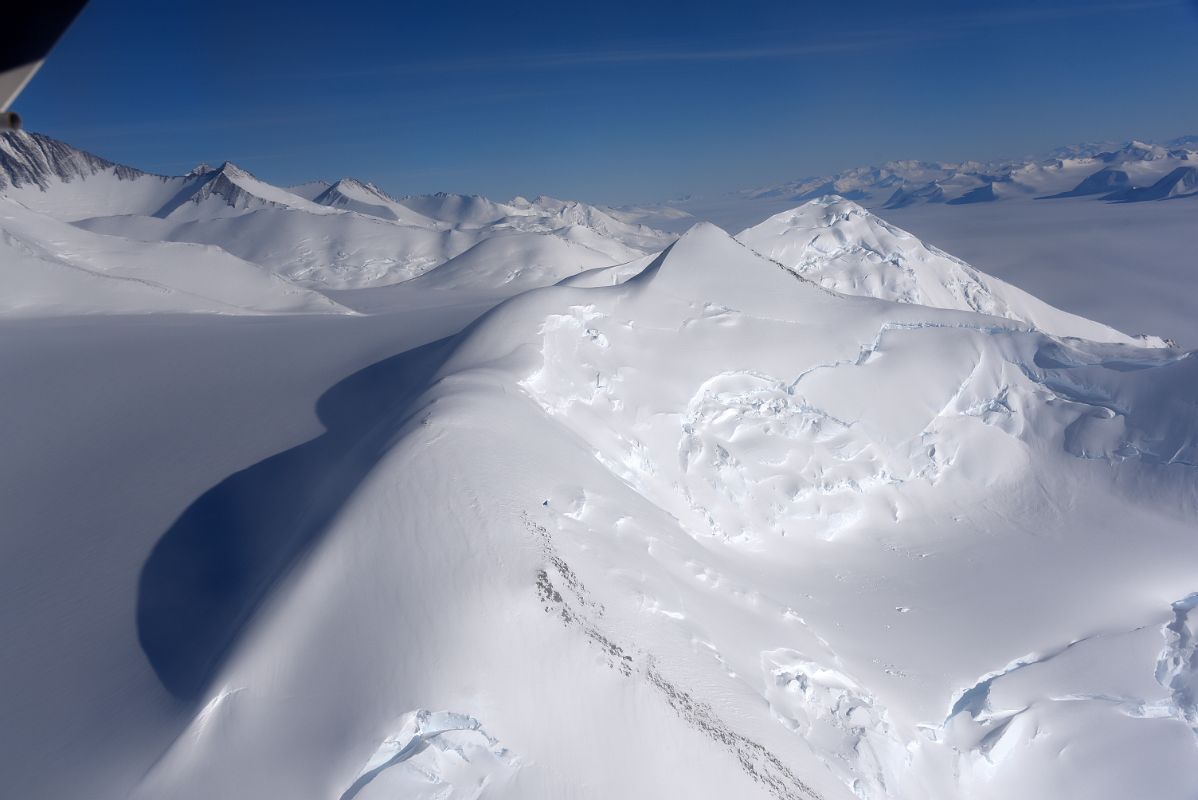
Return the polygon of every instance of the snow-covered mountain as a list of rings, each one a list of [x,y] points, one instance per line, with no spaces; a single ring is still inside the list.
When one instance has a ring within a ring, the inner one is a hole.
[[[437,221],[423,215],[393,199],[375,185],[350,178],[342,178],[326,188],[312,198],[314,202],[331,207],[342,208],[375,217],[406,224],[437,228]],[[448,227],[449,223],[444,221],[443,226]]]
[[[1082,147],[1049,157],[992,162],[890,162],[880,167],[858,168],[823,178],[808,178],[774,187],[750,190],[741,193],[747,198],[785,197],[793,201],[802,201],[826,194],[837,194],[880,208],[897,208],[921,202],[959,204],[996,201],[1007,197],[1036,196],[1065,193],[1100,173],[1109,174],[1116,166],[1138,186],[1147,185],[1180,165],[1191,166],[1198,163],[1198,151],[1179,140],[1168,146],[1148,144],[1134,140],[1106,151]]]
[[[738,240],[803,277],[833,291],[893,301],[974,312],[1016,320],[1052,334],[1106,342],[1134,343],[1132,338],[1108,327],[1052,307],[1019,289],[980,272],[968,264],[920,241],[914,236],[886,222],[855,203],[836,196],[826,196],[774,216],[736,235]],[[1165,343],[1153,336],[1139,343],[1161,346]]]
[[[349,310],[316,292],[294,284],[257,265],[238,258],[217,247],[169,242],[136,243],[119,237],[99,235],[30,210],[9,199],[0,196],[0,314],[37,316],[112,312],[159,313],[345,313]]]
[[[950,162],[907,160],[892,161],[878,166],[852,168],[832,175],[814,176],[717,196],[693,196],[657,205],[645,205],[620,209],[631,220],[650,221],[670,229],[672,216],[681,214],[716,221],[726,227],[741,227],[799,203],[827,195],[839,195],[874,210],[893,210],[928,204],[960,206],[1008,200],[1096,196],[1111,200],[1136,201],[1162,199],[1160,191],[1142,192],[1120,197],[1102,197],[1117,189],[1148,188],[1176,169],[1198,167],[1198,150],[1193,137],[1182,137],[1160,145],[1133,140],[1122,144],[1104,143],[1064,147],[1042,156],[984,162],[976,161]]]
[[[1144,187],[1128,186],[1104,197],[1104,199],[1122,202],[1136,202],[1191,197],[1198,196],[1198,166],[1182,166],[1174,169],[1149,186]]]
[[[1198,168],[1196,137],[1182,137],[1162,144],[1105,142],[1064,147],[1041,156],[993,162],[899,161],[731,193],[689,196],[658,205],[629,206],[616,211],[624,217],[679,234],[699,220],[711,221],[730,232],[742,231],[818,197],[835,194],[855,202],[990,275],[1018,286],[1051,304],[1127,331],[1148,329],[1191,346],[1198,345],[1198,317],[1192,312],[1196,296],[1185,288],[1192,284],[1193,253],[1198,247],[1198,225],[1194,225],[1194,190],[1185,182],[1191,168]]]
[[[37,134],[0,133],[0,193],[28,207],[94,232],[147,242],[186,242],[216,246],[242,259],[257,264],[300,286],[318,289],[349,289],[393,284],[416,277],[465,253],[491,237],[528,237],[524,243],[508,247],[541,264],[556,260],[561,270],[570,268],[556,257],[565,250],[576,255],[577,268],[628,260],[663,247],[672,237],[643,225],[621,221],[590,205],[547,198],[496,203],[485,198],[439,195],[393,199],[373,185],[346,178],[328,186],[303,185],[297,193],[268,184],[230,162],[215,169],[203,165],[184,176],[164,177],[117,165]],[[494,290],[515,290],[520,284],[505,287],[504,276],[527,273],[523,264],[511,264],[508,270],[496,269]]]
[[[1133,337],[1048,304],[932,246],[843,196],[816,195],[732,235],[705,221],[675,237],[637,223],[648,210],[605,209],[569,200],[391,195],[363,180],[274,187],[231,163],[160,177],[104,161],[34,134],[0,135],[0,418],[10,422],[0,465],[0,794],[58,800],[761,797],[761,800],[1189,800],[1198,795],[1198,358],[1158,337]],[[1103,183],[1107,195],[1139,185],[1135,164],[1160,164],[1168,194],[1184,195],[1193,180],[1170,151],[1133,148],[1067,156],[1111,171],[1053,207],[1187,209],[1186,203],[1093,204],[1088,189]],[[907,163],[905,175],[980,197],[1000,180],[975,184]],[[846,192],[891,181],[862,171]],[[691,223],[685,212],[652,212],[667,224]]]
[[[205,175],[193,172],[179,178],[155,175],[130,167],[116,164],[47,137],[29,133],[7,131],[0,133],[0,192],[32,209],[67,221],[100,214],[154,213],[177,196],[201,184]]]
[[[149,658],[170,686],[194,699],[195,716],[135,790],[134,797],[256,797],[281,789],[296,797],[468,796],[481,783],[491,796],[857,798],[1188,797],[1196,790],[1191,684],[1198,416],[1176,390],[1198,380],[1193,358],[1176,350],[1055,338],[1011,319],[826,292],[704,223],[614,283],[596,276],[520,295],[435,352],[389,364],[390,380],[429,387],[367,421],[386,445],[322,531],[313,556],[289,572],[251,625],[226,631],[237,643],[206,682],[178,669],[194,611],[159,621],[154,608],[190,608],[197,569],[175,555],[207,512],[200,501],[160,541],[147,564],[142,616]],[[246,553],[235,570],[264,581],[281,566]],[[329,436],[340,436],[337,410],[356,390],[326,403]],[[289,474],[282,466],[262,465],[257,482]],[[220,618],[239,619],[235,596]]]

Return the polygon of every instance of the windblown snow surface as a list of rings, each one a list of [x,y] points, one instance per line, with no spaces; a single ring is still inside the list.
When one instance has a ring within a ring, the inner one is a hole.
[[[675,240],[582,203],[435,196],[394,199],[359,180],[282,190],[227,167],[164,180],[33,142],[73,167],[41,172],[42,183],[0,196],[0,269],[22,299],[0,313],[0,363],[4,371],[0,634],[0,782],[4,796],[65,799],[373,800],[380,798],[760,798],[764,800],[1198,797],[1198,361],[1191,352],[1066,313],[935,248],[841,197],[820,196],[737,235],[700,222]],[[322,271],[324,231],[382,231],[395,265],[429,236],[474,243],[410,277],[348,257]],[[189,198],[166,211],[117,193],[175,180]],[[93,282],[139,280],[136,290],[103,290],[90,310],[79,269]],[[309,248],[300,274],[280,254]],[[210,274],[222,293],[197,291]]]

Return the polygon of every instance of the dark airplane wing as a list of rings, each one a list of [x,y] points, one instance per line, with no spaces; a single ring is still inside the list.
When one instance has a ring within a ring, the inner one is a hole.
[[[86,0],[38,0],[34,2],[15,3],[13,8],[0,13],[0,30],[4,31],[0,45],[0,129],[19,127],[20,121],[17,115],[8,111],[9,106],[37,71],[58,39],[86,4]]]

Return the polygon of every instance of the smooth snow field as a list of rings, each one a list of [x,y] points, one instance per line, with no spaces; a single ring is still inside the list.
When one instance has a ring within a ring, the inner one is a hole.
[[[393,197],[360,180],[276,188],[229,164],[168,178],[121,167],[33,134],[0,134],[0,410],[5,444],[0,463],[0,677],[0,796],[38,800],[292,800],[713,798],[915,800],[1194,800],[1198,789],[1198,362],[1192,350],[1194,197],[929,202],[936,189],[913,183],[890,210],[832,192],[789,203],[751,197],[719,226],[667,208],[608,209],[549,198]],[[1116,158],[1066,168],[1062,194]],[[1129,165],[1150,189],[1171,172]],[[1139,185],[1101,176],[1088,184],[1127,192]],[[956,172],[940,178],[965,194],[978,189]]]

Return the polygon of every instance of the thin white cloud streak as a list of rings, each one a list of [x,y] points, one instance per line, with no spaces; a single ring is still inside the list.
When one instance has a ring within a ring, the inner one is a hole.
[[[468,72],[493,68],[533,70],[551,68],[577,68],[661,63],[710,63],[767,60],[792,60],[841,54],[901,49],[939,40],[953,39],[988,27],[1008,27],[1028,24],[1195,6],[1194,0],[1128,0],[1123,2],[1017,8],[979,9],[956,15],[911,20],[907,27],[857,31],[853,33],[822,36],[813,41],[796,44],[777,43],[778,31],[768,33],[769,42],[731,47],[711,47],[696,43],[665,42],[603,49],[504,54],[491,57],[369,65],[353,69],[324,71],[301,76],[316,79],[335,79],[351,77]]]
[[[369,65],[352,69],[323,71],[298,75],[293,72],[285,74],[290,78],[333,79],[374,75],[385,76],[470,72],[475,70],[502,69],[535,70],[557,68],[663,63],[688,63],[799,59],[887,48],[924,37],[917,33],[886,31],[865,32],[841,39],[825,38],[814,42],[798,44],[766,44],[716,48],[681,45],[675,42],[593,50],[553,51],[497,55],[490,57]]]

